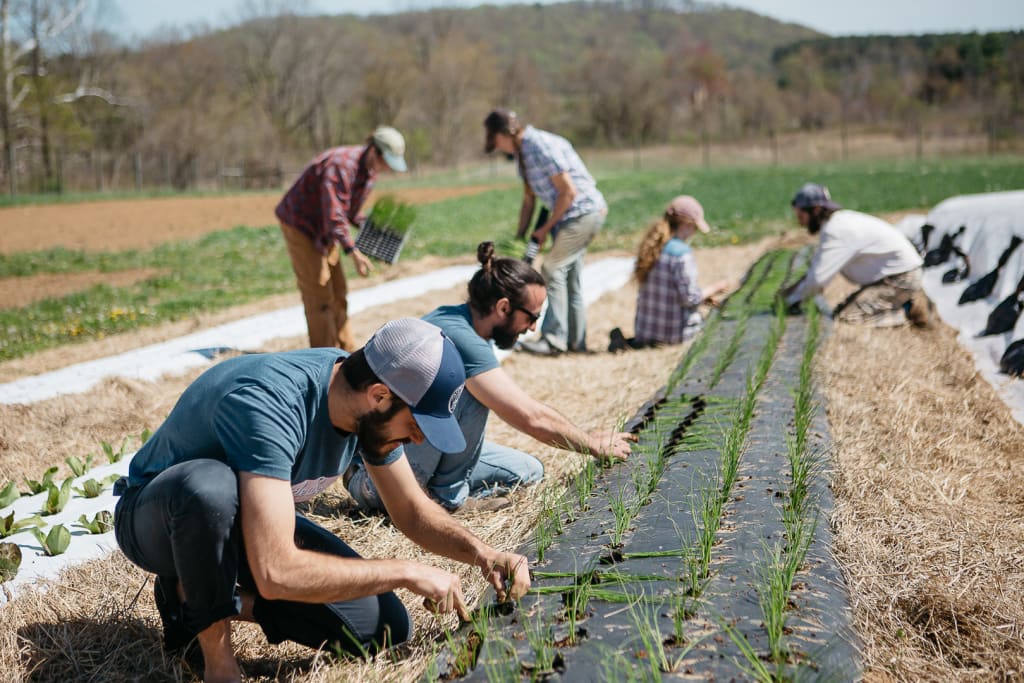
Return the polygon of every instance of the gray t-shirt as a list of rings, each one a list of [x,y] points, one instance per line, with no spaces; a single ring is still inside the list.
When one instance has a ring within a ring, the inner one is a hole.
[[[204,373],[186,389],[165,422],[141,448],[130,463],[128,486],[140,486],[174,464],[207,457],[228,464],[232,469],[289,481],[296,501],[308,500],[330,485],[344,472],[359,447],[357,436],[336,428],[329,419],[328,390],[333,367],[348,354],[335,349],[309,349],[280,353],[245,355],[223,361]],[[400,447],[387,455],[381,463],[391,463],[404,453]]]

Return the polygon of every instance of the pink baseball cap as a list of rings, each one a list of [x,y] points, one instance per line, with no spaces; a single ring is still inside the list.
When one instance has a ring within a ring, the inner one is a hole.
[[[701,204],[694,197],[687,195],[680,195],[673,199],[665,209],[665,217],[671,217],[672,216],[691,219],[696,225],[699,231],[705,233],[710,232],[710,227],[704,217],[704,210]]]

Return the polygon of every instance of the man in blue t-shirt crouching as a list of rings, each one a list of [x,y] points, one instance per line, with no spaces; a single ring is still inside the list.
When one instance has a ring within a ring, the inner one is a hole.
[[[296,512],[294,502],[310,499],[339,478],[358,450],[396,527],[425,549],[479,567],[502,599],[522,597],[530,586],[526,557],[492,549],[456,521],[422,492],[403,452],[403,444],[428,442],[441,451],[459,451],[466,443],[452,412],[464,387],[465,370],[453,343],[433,324],[409,318],[384,324],[363,348],[349,355],[333,348],[242,356],[224,361],[201,375],[183,394],[167,419],[132,460],[128,476],[116,484],[115,534],[119,545],[130,561],[155,574],[156,603],[164,624],[164,649],[180,650],[197,638],[204,658],[206,683],[241,680],[229,637],[231,619],[256,620],[272,644],[289,639],[314,648],[327,644],[355,654],[368,653],[406,640],[412,631],[408,613],[393,591],[402,587],[424,597],[427,608],[469,618],[458,577],[428,565],[409,560],[362,559],[341,540]]]

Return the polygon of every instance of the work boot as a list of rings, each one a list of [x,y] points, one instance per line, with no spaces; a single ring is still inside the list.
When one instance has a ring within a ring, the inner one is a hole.
[[[611,353],[614,353],[626,350],[627,346],[626,340],[620,328],[616,327],[610,331],[610,340],[607,351]]]
[[[542,338],[536,341],[524,341],[519,343],[517,347],[522,350],[533,355],[553,357],[561,355],[563,351],[554,347],[545,339]]]
[[[921,289],[914,294],[909,303],[906,313],[907,319],[916,327],[924,329],[931,329],[934,325],[935,311],[935,307],[933,303]]]
[[[163,648],[166,653],[173,655],[185,655],[191,644],[197,643],[196,638],[197,634],[185,626],[181,603],[177,594],[177,585],[178,581],[176,577],[163,577],[157,576],[154,580],[154,600],[163,625]]]

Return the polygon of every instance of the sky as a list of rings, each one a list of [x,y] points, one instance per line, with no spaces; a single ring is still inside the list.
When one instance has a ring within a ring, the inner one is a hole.
[[[801,24],[831,35],[875,34],[879,33],[900,34],[1010,30],[1024,30],[1024,0],[857,0],[853,2],[830,2],[826,0],[730,0],[727,4],[769,16],[782,21]],[[175,0],[169,1],[107,0],[109,27],[127,37],[146,37],[163,28],[219,27],[238,23],[245,6],[287,6],[296,10],[319,14],[358,13],[385,13],[433,7],[468,7],[481,4],[481,0],[295,0],[286,3],[282,0]],[[489,0],[489,4],[512,4],[518,0]]]

